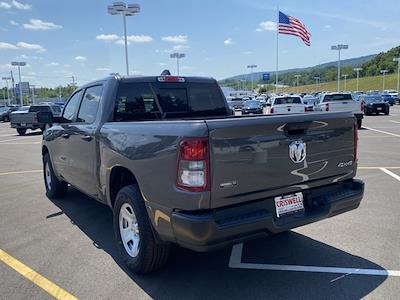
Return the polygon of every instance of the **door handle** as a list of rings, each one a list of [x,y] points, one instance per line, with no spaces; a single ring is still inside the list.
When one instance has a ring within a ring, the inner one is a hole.
[[[82,140],[87,141],[91,141],[92,139],[92,137],[88,135],[85,135],[81,137]]]
[[[62,138],[67,139],[71,136],[67,133],[65,133],[61,135]]]

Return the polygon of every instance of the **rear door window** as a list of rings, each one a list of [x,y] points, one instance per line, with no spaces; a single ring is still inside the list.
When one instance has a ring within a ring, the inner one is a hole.
[[[81,122],[90,124],[94,122],[96,118],[97,112],[101,98],[103,86],[99,85],[97,86],[90,87],[85,90],[85,93],[82,101],[80,107],[78,115],[77,122]]]
[[[276,98],[274,102],[274,104],[278,105],[283,104],[302,104],[301,99],[298,97],[286,97],[284,98]]]
[[[228,115],[224,97],[219,89],[218,85],[210,83],[130,83],[126,82],[120,84],[117,95],[117,99],[114,114],[114,121],[137,121],[162,119],[221,116]]]
[[[50,107],[48,106],[32,106],[29,108],[29,112],[50,112]]]
[[[325,95],[323,102],[341,101],[346,101],[353,100],[351,94],[333,94],[331,95]]]

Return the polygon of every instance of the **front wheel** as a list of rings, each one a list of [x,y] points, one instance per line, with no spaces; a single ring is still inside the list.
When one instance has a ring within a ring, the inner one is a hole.
[[[384,113],[385,115],[389,115],[389,106],[385,111]]]
[[[60,198],[64,197],[68,190],[68,185],[66,182],[62,181],[59,180],[54,173],[49,154],[47,153],[46,153],[43,158],[43,172],[46,192],[46,196],[51,199],[56,198]]]
[[[130,185],[122,188],[117,194],[113,212],[113,219],[114,233],[118,248],[123,260],[130,270],[135,273],[142,274],[149,273],[163,266],[167,261],[169,253],[169,244],[158,241],[152,229],[140,191],[137,185]]]
[[[26,128],[17,128],[17,131],[19,135],[25,135],[27,130]]]

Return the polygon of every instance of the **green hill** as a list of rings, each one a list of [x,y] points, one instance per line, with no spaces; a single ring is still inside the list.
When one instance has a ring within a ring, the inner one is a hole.
[[[373,76],[361,77],[359,80],[359,91],[377,90],[382,90],[382,86],[383,80],[382,75],[377,76]],[[284,88],[281,92],[296,93],[311,92],[316,91],[316,84],[311,84],[297,87]],[[391,74],[385,76],[385,89],[397,89],[397,74]],[[337,91],[337,81],[330,81],[332,82],[321,83],[318,87],[318,91]],[[342,80],[340,84],[341,90],[354,91],[356,90],[356,79],[348,79],[346,83],[346,89],[344,86],[344,80]]]

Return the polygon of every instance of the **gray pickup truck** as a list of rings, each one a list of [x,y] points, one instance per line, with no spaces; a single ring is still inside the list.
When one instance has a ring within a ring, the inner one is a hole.
[[[60,105],[37,104],[39,105],[33,105],[26,109],[26,107],[22,107],[22,109],[14,112],[10,114],[10,118],[11,128],[15,128],[19,135],[24,135],[28,129],[34,130],[39,129],[43,131],[54,122],[54,120],[60,117],[62,109]]]
[[[52,198],[65,196],[69,185],[112,208],[115,238],[123,260],[132,271],[139,273],[150,272],[165,264],[172,242],[196,251],[208,251],[256,236],[282,232],[358,208],[363,195],[365,183],[355,179],[357,164],[357,125],[351,112],[241,117],[232,115],[217,82],[210,78],[164,76],[144,77],[125,77],[113,76],[86,85],[76,90],[65,105],[59,124],[55,124],[44,132],[42,149],[44,178],[47,197]]]

